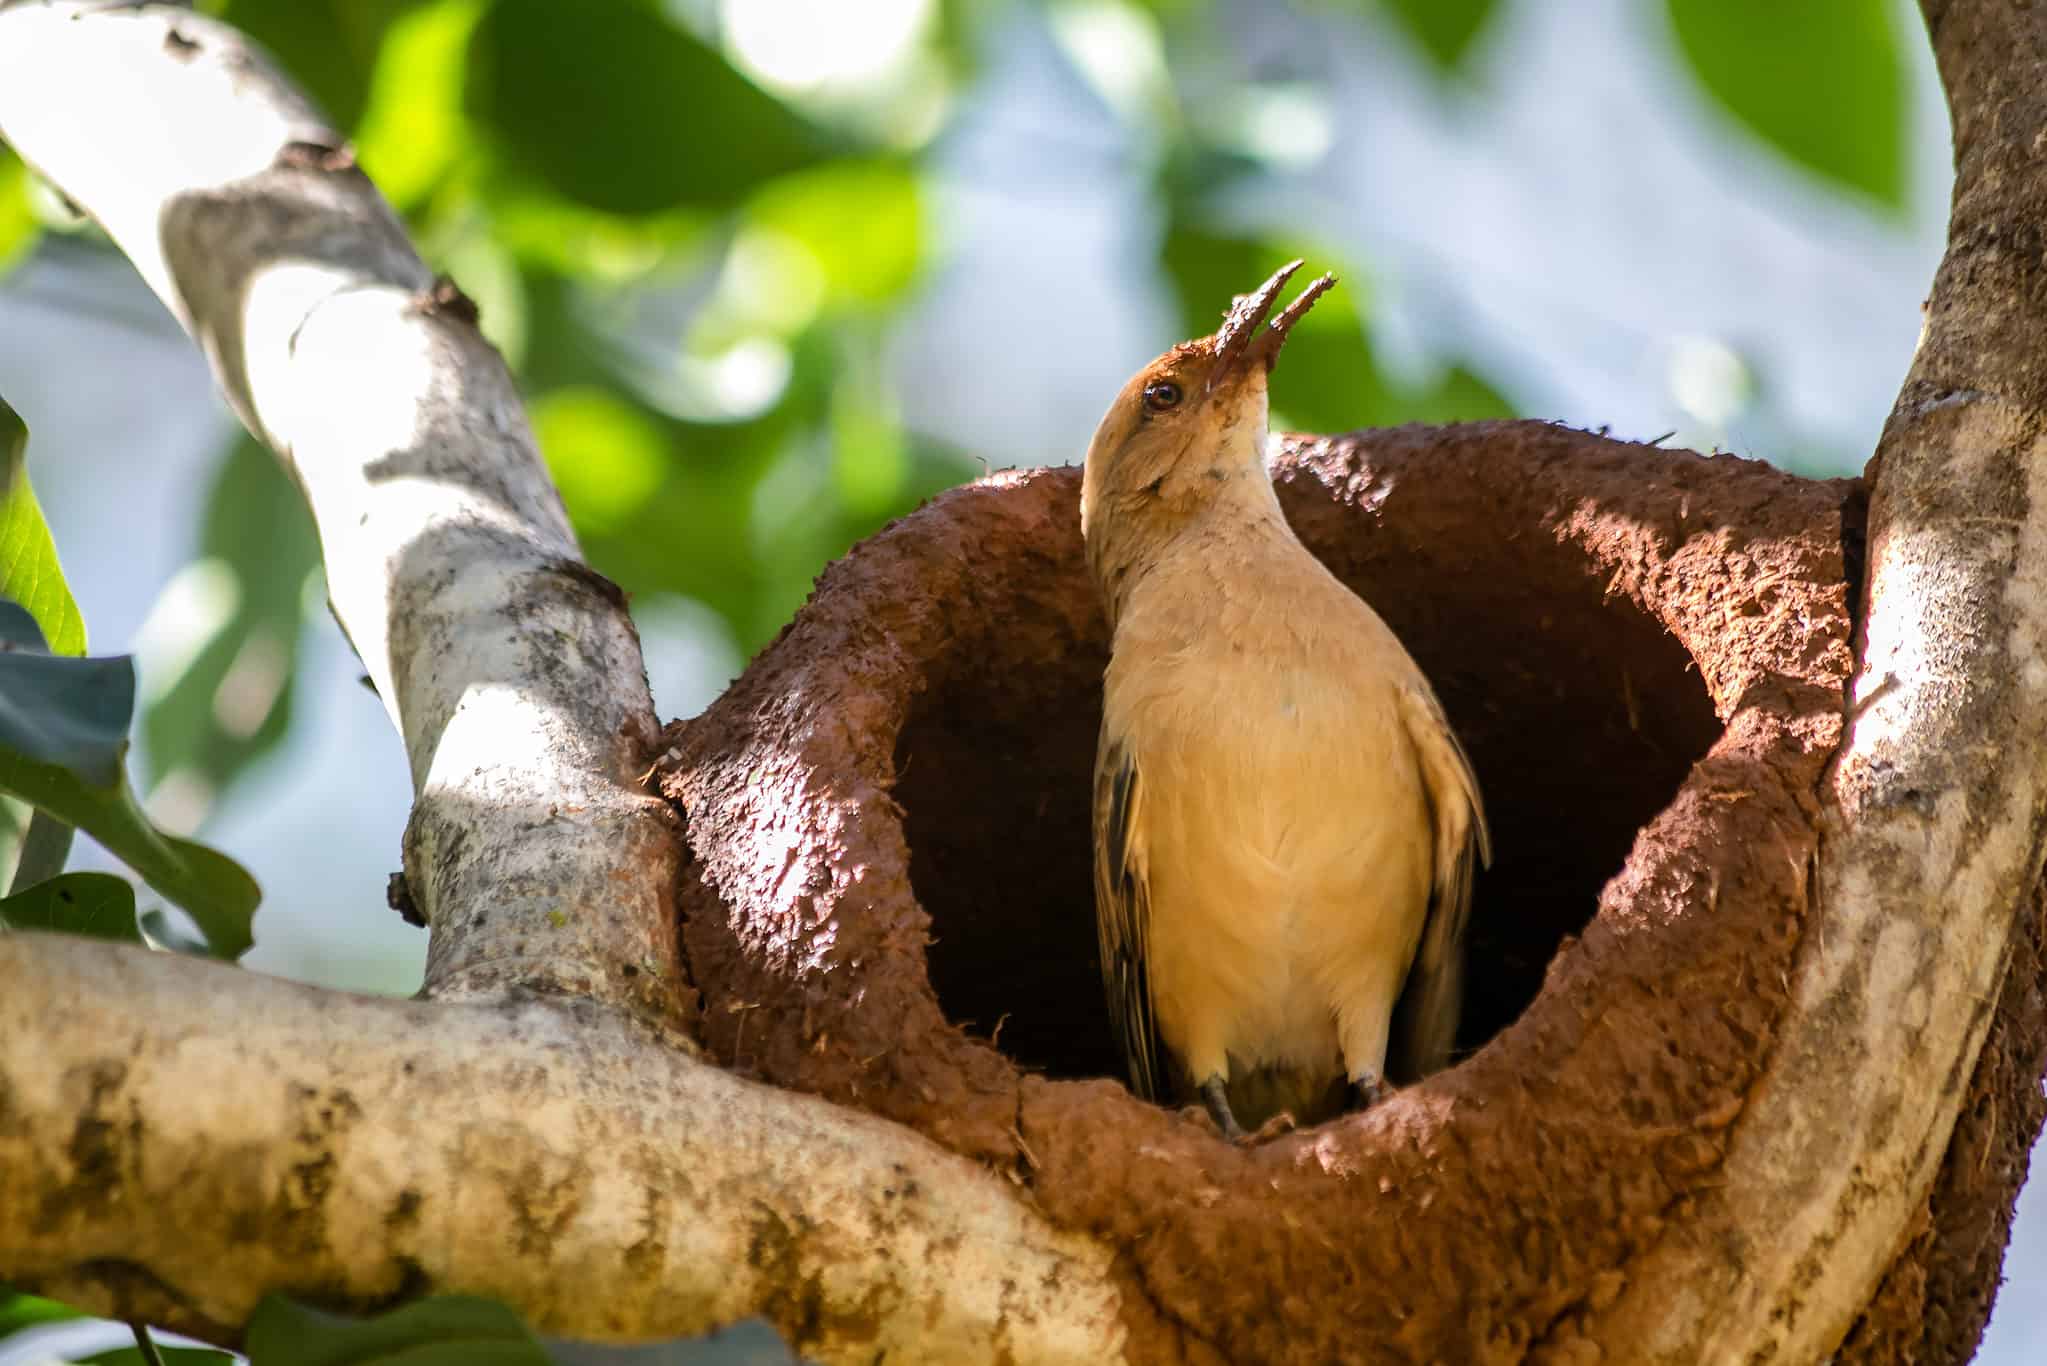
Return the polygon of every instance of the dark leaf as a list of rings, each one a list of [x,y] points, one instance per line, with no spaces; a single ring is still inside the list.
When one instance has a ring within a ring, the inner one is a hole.
[[[1440,70],[1453,70],[1467,54],[1497,6],[1497,0],[1384,0],[1387,6]]]
[[[547,1349],[556,1366],[799,1366],[800,1362],[771,1324],[761,1319],[750,1319],[700,1338],[624,1346],[591,1344],[545,1339]]]
[[[127,942],[143,942],[137,925],[134,889],[126,880],[113,874],[78,872],[52,878],[0,900],[0,922],[12,928],[54,931]]]
[[[273,1295],[264,1299],[249,1322],[245,1348],[252,1366],[398,1366],[548,1366],[548,1355],[509,1308],[480,1298],[449,1296],[417,1301],[370,1320],[351,1319],[311,1309]]]
[[[347,1319],[272,1296],[264,1300],[249,1323],[245,1346],[252,1366],[789,1366],[797,1361],[770,1325],[754,1319],[699,1339],[617,1346],[536,1339],[510,1308],[476,1297],[442,1296],[416,1302],[371,1319]]]
[[[1684,57],[1698,80],[1726,112],[1780,153],[1839,186],[1863,193],[1890,208],[1902,207],[1905,188],[1905,70],[1890,6],[1865,0],[1802,0],[1794,5],[1768,0],[1666,0],[1667,13]]]
[[[0,598],[0,648],[12,647],[47,653],[47,648],[42,630],[29,610],[11,599]]]
[[[818,160],[826,148],[818,130],[740,75],[721,55],[650,7],[627,0],[585,0],[570,6],[554,0],[495,0],[473,35],[466,105],[473,116],[495,133],[508,153],[563,194],[596,208],[630,215],[686,206],[708,208],[734,205],[757,186]]]
[[[221,15],[270,51],[342,132],[352,131],[364,109],[371,72],[386,29],[394,17],[415,6],[419,0],[226,0]]]
[[[90,788],[111,788],[120,782],[136,683],[131,657],[73,658],[13,649],[0,650],[0,750],[12,753],[0,759],[1,766],[11,757],[64,769]]]
[[[237,1361],[234,1355],[217,1349],[169,1346],[158,1343],[156,1350],[164,1366],[216,1366]],[[95,1366],[148,1366],[147,1360],[137,1347],[122,1347],[98,1353],[82,1358],[82,1362]]]

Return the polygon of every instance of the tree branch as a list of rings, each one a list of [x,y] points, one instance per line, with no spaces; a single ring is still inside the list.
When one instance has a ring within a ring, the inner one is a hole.
[[[340,995],[196,960],[43,935],[0,937],[0,1266],[9,1278],[103,1312],[229,1341],[266,1291],[314,1293],[325,1303],[368,1308],[438,1288],[499,1296],[552,1332],[603,1339],[699,1333],[765,1311],[805,1354],[832,1361],[1008,1359],[1092,1363],[1116,1358],[1123,1334],[1108,1256],[1083,1238],[1055,1231],[993,1174],[885,1121],[732,1077],[670,1047],[659,1033],[589,1003],[536,996],[490,1003],[432,1004]]]
[[[2037,342],[2047,324],[2047,167],[2037,155],[2047,127],[2047,14],[2006,0],[1954,0],[1925,6],[1953,115],[1958,168],[1947,254],[1934,284],[1925,334],[1872,464],[1866,612],[1847,740],[1832,771],[1816,878],[1821,895],[1804,931],[1792,1007],[1779,1027],[1768,1079],[1738,1123],[1723,1179],[1689,1223],[1631,1269],[1631,1293],[1584,1330],[1594,1339],[1638,1344],[1642,1361],[1820,1360],[1840,1343],[1909,1233],[1942,1158],[2007,966],[2014,924],[2041,869],[2047,745],[2047,361]]]
[[[0,8],[0,137],[101,224],[206,351],[225,394],[250,430],[274,449],[307,495],[321,536],[331,603],[405,740],[417,799],[405,839],[410,890],[433,929],[426,992],[455,999],[522,983],[618,1002],[660,1019],[681,1017],[672,897],[680,844],[671,810],[638,788],[656,730],[637,639],[617,589],[585,567],[501,359],[476,330],[466,300],[436,283],[374,187],[294,86],[231,28],[179,9],[33,1]]]

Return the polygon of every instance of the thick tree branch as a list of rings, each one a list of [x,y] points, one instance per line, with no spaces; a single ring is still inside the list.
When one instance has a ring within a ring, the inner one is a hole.
[[[2047,358],[2037,340],[2047,329],[2047,166],[2038,155],[2047,127],[2047,13],[2009,0],[1955,0],[1926,7],[1954,121],[1957,173],[1948,251],[1932,291],[1926,331],[1873,463],[1866,612],[1848,736],[1833,770],[1817,874],[1818,905],[1805,928],[1793,1005],[1780,1025],[1769,1077],[1739,1121],[1723,1178],[1692,1219],[1631,1271],[1633,1292],[1585,1330],[1595,1339],[1636,1344],[1642,1361],[1820,1360],[1840,1342],[1908,1235],[1939,1165],[2005,972],[2015,922],[2039,873],[2047,791]]]
[[[626,1003],[662,1019],[680,1015],[672,897],[680,846],[669,808],[638,790],[655,727],[636,636],[617,590],[586,568],[538,455],[510,376],[457,294],[437,287],[381,197],[293,86],[232,29],[181,10],[34,1],[0,8],[0,137],[94,217],[205,349],[229,402],[303,487],[320,529],[331,602],[406,742],[417,799],[407,834],[407,876],[433,931],[426,991],[451,998],[528,983]]]
[[[691,1059],[650,1028],[620,1028],[616,1011],[551,996],[446,1005],[343,996],[186,958],[19,933],[0,946],[0,1272],[76,1303],[229,1341],[264,1292],[286,1290],[363,1308],[439,1288],[497,1295],[554,1332],[600,1339],[695,1333],[764,1311],[808,1354],[830,1361],[1002,1359],[1091,1363],[1115,1359],[1123,1331],[1105,1253],[1044,1223],[996,1176],[896,1126],[817,1100],[742,1081]]]

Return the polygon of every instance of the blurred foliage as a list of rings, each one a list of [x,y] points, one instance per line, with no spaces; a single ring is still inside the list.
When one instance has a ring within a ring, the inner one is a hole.
[[[23,255],[37,237],[37,224],[29,196],[29,176],[24,165],[4,144],[0,144],[0,271],[4,271]]]
[[[1740,123],[1791,160],[1837,184],[1867,195],[1887,208],[1902,209],[1906,187],[1904,63],[1889,5],[1870,0],[1801,0],[1793,5],[1771,0],[1666,0],[1669,19],[1684,57],[1703,86]]]
[[[61,875],[74,827],[92,836],[160,893],[192,914],[213,953],[233,960],[252,946],[250,923],[261,895],[252,877],[225,855],[157,829],[136,800],[124,776],[135,697],[135,670],[130,656],[86,657],[84,628],[39,509],[27,491],[25,423],[0,399],[0,489],[8,490],[0,524],[0,700],[0,790],[10,799],[4,823],[8,857],[15,861],[8,898],[0,901],[0,927],[55,929],[104,937],[139,938],[132,887],[122,878],[99,874]],[[52,653],[53,637],[70,651]]]
[[[207,502],[198,550],[218,611],[190,615],[184,648],[163,675],[149,679],[142,730],[152,785],[177,772],[215,792],[284,737],[290,721],[290,683],[296,668],[308,581],[318,565],[318,541],[304,501],[271,454],[245,435],[233,442],[216,475]]]
[[[154,1360],[165,1366],[227,1366],[237,1360],[230,1353],[208,1348],[194,1348],[156,1345]],[[147,1357],[136,1347],[123,1347],[93,1354],[81,1359],[81,1366],[152,1366],[152,1359]]]
[[[56,1301],[12,1291],[0,1284],[0,1339],[29,1327],[78,1317],[77,1312]]]
[[[1333,432],[1412,421],[1441,422],[1512,416],[1512,406],[1477,375],[1455,366],[1426,385],[1406,385],[1384,374],[1374,358],[1362,314],[1367,286],[1362,278],[1343,279],[1302,318],[1289,335],[1281,363],[1273,369],[1270,400],[1275,424],[1306,431]],[[1250,288],[1288,260],[1329,261],[1329,251],[1220,235],[1178,225],[1168,233],[1162,255],[1180,302],[1184,329],[1192,334],[1213,331],[1221,318],[1218,303]],[[1296,290],[1312,277],[1312,265],[1295,278]]]
[[[1499,6],[1496,0],[1384,0],[1385,4],[1440,69],[1448,70],[1456,68],[1473,46],[1490,17]]]
[[[0,597],[21,605],[31,617],[45,647],[54,655],[84,655],[87,645],[83,619],[65,581],[55,548],[31,483],[26,465],[27,426],[4,400],[0,398]]]
[[[93,872],[76,872],[45,879],[0,901],[0,921],[11,928],[48,930],[134,943],[144,942],[137,920],[134,886],[119,876]]]
[[[796,1359],[767,1324],[755,1319],[704,1337],[622,1346],[576,1343],[534,1336],[515,1312],[496,1302],[476,1297],[448,1295],[420,1300],[366,1320],[318,1311],[274,1295],[262,1301],[248,1326],[246,1349],[251,1366],[795,1366]]]
[[[368,1319],[325,1312],[273,1295],[261,1301],[246,1328],[243,1357],[221,1349],[152,1344],[168,1366],[209,1366],[246,1361],[252,1366],[798,1366],[800,1362],[769,1323],[751,1318],[705,1336],[627,1345],[589,1343],[537,1336],[505,1305],[479,1297],[447,1295],[418,1300]],[[0,1285],[0,1357],[9,1336],[49,1325],[90,1319],[61,1302],[13,1292]],[[139,1366],[146,1360],[136,1347],[122,1344],[75,1358],[95,1366]],[[131,1327],[101,1321],[106,1340],[133,1338]]]
[[[715,50],[638,0],[498,0],[487,7],[468,48],[467,106],[483,134],[496,140],[514,165],[529,169],[566,197],[593,208],[619,214],[728,207],[768,180],[812,164],[824,154],[824,137],[793,111],[746,80]]]
[[[264,43],[354,142],[362,164],[408,221],[425,255],[480,303],[482,328],[518,372],[542,450],[591,562],[634,595],[700,599],[748,654],[781,627],[827,561],[920,499],[978,472],[973,456],[903,422],[892,339],[944,262],[932,156],[1019,22],[1040,21],[1115,117],[1130,125],[1157,218],[1157,287],[1177,304],[1177,337],[1210,331],[1230,299],[1296,253],[1343,280],[1297,330],[1273,386],[1275,420],[1312,430],[1504,415],[1512,406],[1485,378],[1450,358],[1390,357],[1375,344],[1375,269],[1291,222],[1301,202],[1267,194],[1273,184],[1311,185],[1323,144],[1292,161],[1252,125],[1327,104],[1326,67],[1306,55],[1255,55],[1226,0],[913,0],[859,10],[746,0],[199,0]],[[285,733],[316,541],[287,481],[245,440],[220,457],[189,582],[207,599],[143,703],[151,780],[218,795]],[[1906,186],[1900,41],[1884,5],[1858,0],[1664,0],[1666,23],[1645,25],[1725,114],[1730,136],[1762,143],[1854,195],[1895,207]],[[1295,0],[1312,24],[1355,25],[1365,41],[1394,41],[1462,99],[1512,26],[1505,0]],[[899,23],[901,42],[857,78],[808,76],[751,40],[775,23],[822,28],[852,47]],[[34,239],[37,201],[18,162],[0,150],[0,266]]]

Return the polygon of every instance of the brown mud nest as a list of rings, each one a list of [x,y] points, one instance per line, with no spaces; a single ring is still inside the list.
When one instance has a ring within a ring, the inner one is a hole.
[[[1106,630],[1083,564],[1074,468],[1002,475],[942,496],[834,564],[797,620],[702,718],[670,727],[663,788],[688,816],[682,935],[705,1042],[727,1066],[886,1116],[1010,1175],[1051,1218],[1119,1248],[1134,1360],[1330,1361],[1375,1342],[1387,1357],[1481,1362],[1542,1358],[1624,1283],[1630,1258],[1684,1217],[1690,1193],[1715,1183],[1726,1136],[1765,1064],[1807,904],[1820,779],[1842,732],[1861,486],[1797,479],[1758,463],[1657,450],[1525,421],[1289,440],[1274,469],[1283,505],[1305,542],[1385,616],[1431,676],[1479,771],[1499,850],[1477,893],[1461,1063],[1373,1109],[1245,1152],[1192,1119],[1136,1102],[1121,1085],[1096,974],[1087,817]],[[1857,1334],[1874,1359],[1910,1359],[1915,1346],[1975,1339],[1988,1286],[1979,1258],[1996,1251],[2039,1107],[2028,1115],[1968,1114],[1934,1206]],[[1973,1100],[2039,1062],[2039,994],[2008,990]]]

